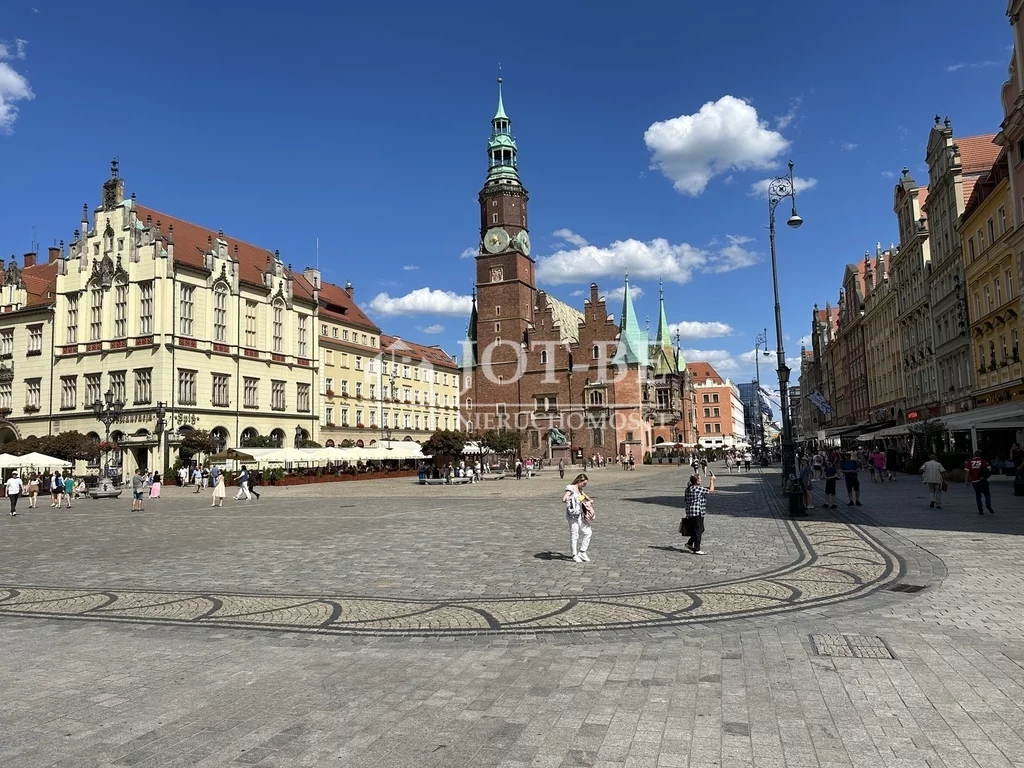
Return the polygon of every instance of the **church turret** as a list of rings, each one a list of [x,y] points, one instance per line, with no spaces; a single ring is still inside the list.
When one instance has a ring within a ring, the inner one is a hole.
[[[672,341],[666,316],[663,285],[659,280],[659,306],[660,312],[656,340],[656,346],[670,351],[672,348]]]
[[[649,349],[647,336],[639,326],[632,300],[628,278],[628,273],[625,278],[623,304],[619,332],[619,338],[614,362],[629,365],[638,365],[646,367],[649,363]]]

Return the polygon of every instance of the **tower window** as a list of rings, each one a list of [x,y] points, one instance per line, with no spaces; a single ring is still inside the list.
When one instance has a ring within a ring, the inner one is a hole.
[[[500,322],[495,322],[494,327],[495,333],[500,333]]]
[[[500,317],[501,315],[501,306],[499,305],[495,305],[494,312],[495,317]]]
[[[497,207],[497,199],[495,198],[496,199],[492,199],[492,207]]]
[[[592,352],[593,356],[593,359],[599,359],[600,355],[600,350],[598,345],[594,345],[593,348]]]
[[[544,349],[540,353],[540,360],[541,364],[546,364],[547,362],[547,353]]]
[[[497,224],[498,222],[498,214],[494,213],[496,214],[492,214],[492,223]]]

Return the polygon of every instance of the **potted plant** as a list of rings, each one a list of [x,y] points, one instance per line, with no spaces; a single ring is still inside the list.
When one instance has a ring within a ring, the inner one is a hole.
[[[325,390],[325,396],[328,397],[334,397],[335,393],[333,389],[329,388]]]

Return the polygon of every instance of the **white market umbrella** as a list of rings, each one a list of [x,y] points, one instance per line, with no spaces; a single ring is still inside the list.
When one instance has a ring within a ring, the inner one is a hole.
[[[33,452],[21,456],[17,456],[10,454],[4,454],[0,455],[0,468],[6,469],[11,468],[29,467],[46,468],[52,467],[69,468],[72,464],[64,460],[37,452]]]

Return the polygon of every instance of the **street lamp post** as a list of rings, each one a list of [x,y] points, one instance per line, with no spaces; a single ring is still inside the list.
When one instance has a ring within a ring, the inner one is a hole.
[[[157,451],[160,463],[160,472],[163,473],[167,467],[164,446],[164,436],[166,424],[165,420],[167,403],[163,401],[158,401],[156,405],[156,417],[155,432],[157,436]]]
[[[756,436],[761,460],[765,462],[766,446],[764,423],[764,416],[761,406],[761,388],[759,370],[759,357],[761,353],[761,347],[764,346],[765,350],[764,354],[767,355],[767,345],[766,328],[755,337],[755,369],[756,373],[755,390],[756,397],[755,402],[755,406],[757,410],[757,418],[758,432]]]
[[[104,469],[100,484],[100,491],[109,491],[113,487],[109,475],[109,467],[106,462],[109,454],[110,430],[111,425],[117,421],[125,404],[119,400],[115,401],[112,390],[108,390],[104,396],[104,400],[96,399],[91,406],[97,418],[105,426],[105,443],[107,444],[103,464]]]
[[[786,223],[793,229],[799,228],[804,222],[795,209],[795,186],[793,172],[794,164],[790,160],[787,174],[773,179],[768,186],[770,250],[774,293],[774,308],[777,339],[777,368],[780,390],[780,404],[782,424],[781,449],[782,453],[783,485],[787,482],[790,476],[796,473],[791,417],[790,419],[788,385],[790,370],[786,364],[779,293],[775,237],[775,209],[782,200],[789,198],[792,202],[791,215]]]

